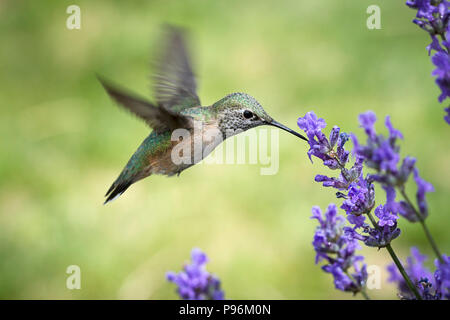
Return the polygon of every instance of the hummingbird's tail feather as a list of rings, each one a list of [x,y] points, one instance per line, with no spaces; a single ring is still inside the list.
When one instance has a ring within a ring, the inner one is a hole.
[[[107,198],[104,203],[104,205],[114,200],[124,193],[134,182],[135,181],[129,180],[119,182],[118,179],[111,186],[108,191],[105,195]]]

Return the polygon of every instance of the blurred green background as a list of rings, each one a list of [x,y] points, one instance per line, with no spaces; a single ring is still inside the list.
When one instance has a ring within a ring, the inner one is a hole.
[[[0,298],[63,299],[176,299],[175,286],[165,281],[166,270],[178,271],[188,259],[192,247],[202,248],[211,257],[207,269],[220,276],[228,299],[352,299],[352,295],[334,290],[331,277],[314,264],[314,253],[311,243],[316,223],[309,219],[312,205],[326,206],[335,201],[333,189],[325,189],[313,181],[314,175],[329,173],[317,160],[312,165],[306,156],[307,144],[292,136],[280,131],[280,167],[277,175],[261,176],[259,165],[200,165],[187,170],[178,179],[155,176],[133,185],[120,199],[107,206],[102,206],[103,195],[149,130],[144,123],[116,107],[107,96],[94,75],[98,73],[149,97],[149,59],[157,49],[162,23],[173,23],[189,29],[202,103],[207,106],[230,92],[245,91],[256,97],[271,115],[292,128],[296,128],[296,119],[312,109],[328,123],[362,135],[357,122],[358,113],[371,109],[382,119],[389,113],[395,126],[403,132],[402,154],[416,156],[421,175],[435,186],[436,191],[428,196],[430,211],[428,223],[443,252],[450,253],[448,198],[450,190],[449,128],[443,120],[443,106],[436,101],[439,91],[430,74],[433,68],[425,48],[430,41],[427,34],[411,23],[415,13],[400,1],[333,0],[307,1],[162,1],[0,1],[0,34],[2,41],[0,53],[0,137]],[[432,256],[419,225],[408,224],[402,219],[399,224],[404,234],[392,244],[403,260],[413,244]],[[387,251],[363,248],[368,264],[380,265],[384,281],[388,277],[383,267],[390,262]],[[74,264],[81,267],[81,290],[67,290],[66,285],[66,267]],[[71,3],[81,6],[81,30],[68,30],[66,9]],[[381,9],[382,30],[368,30],[366,8],[377,3]],[[396,298],[394,287],[383,281],[381,289],[368,291],[373,298]],[[384,200],[384,192],[378,190],[379,202]]]

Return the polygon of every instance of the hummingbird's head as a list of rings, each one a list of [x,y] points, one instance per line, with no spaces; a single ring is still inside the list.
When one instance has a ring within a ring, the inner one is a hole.
[[[258,101],[250,95],[243,93],[232,93],[217,102],[212,106],[217,113],[219,123],[219,127],[222,132],[233,135],[239,133],[239,131],[245,131],[252,128],[263,125],[271,125],[277,127],[297,136],[307,141],[307,139],[303,136],[276,121],[268,115]]]

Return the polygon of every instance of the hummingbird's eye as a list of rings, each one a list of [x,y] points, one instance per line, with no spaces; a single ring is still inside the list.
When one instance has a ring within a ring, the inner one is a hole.
[[[249,119],[253,117],[253,113],[251,111],[247,110],[246,109],[243,113],[244,118]]]

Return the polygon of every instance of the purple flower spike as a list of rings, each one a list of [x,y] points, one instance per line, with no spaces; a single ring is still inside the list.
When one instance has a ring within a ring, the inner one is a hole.
[[[224,293],[220,287],[220,281],[218,278],[206,271],[206,264],[208,261],[208,257],[199,248],[194,248],[191,253],[191,263],[184,266],[183,270],[177,274],[173,272],[167,272],[166,277],[169,282],[173,282],[178,286],[177,291],[181,299],[188,300],[224,300]]]
[[[405,157],[402,164],[400,168],[400,173],[399,171],[398,179],[400,184],[404,184],[408,179],[414,168],[416,161],[416,159],[411,157]]]

